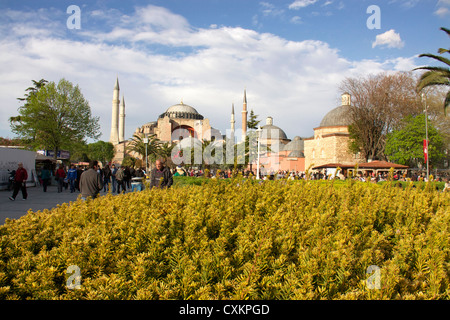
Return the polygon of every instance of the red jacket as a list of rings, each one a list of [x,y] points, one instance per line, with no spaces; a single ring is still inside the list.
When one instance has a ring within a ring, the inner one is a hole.
[[[56,172],[55,177],[58,178],[65,178],[66,174],[64,170],[65,169],[57,169]]]
[[[16,171],[14,178],[15,181],[21,183],[27,180],[28,177],[27,172],[25,168],[18,168]]]

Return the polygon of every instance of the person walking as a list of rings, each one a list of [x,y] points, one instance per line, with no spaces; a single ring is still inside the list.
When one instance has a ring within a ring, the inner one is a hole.
[[[26,186],[26,182],[28,178],[28,176],[27,172],[25,168],[23,168],[23,163],[19,161],[18,165],[18,169],[17,169],[14,177],[13,188],[13,194],[9,199],[13,201],[15,201],[15,199],[19,191],[20,190],[21,190],[23,198],[23,200],[26,200],[28,195],[27,192]]]
[[[124,169],[121,165],[117,171],[115,177],[116,175],[117,187],[117,192],[119,195],[122,186],[122,192],[126,192],[125,181],[124,179],[125,175]]]
[[[45,165],[41,171],[41,177],[43,185],[43,192],[47,192],[47,188],[51,179],[51,173],[48,167],[48,165]]]
[[[170,188],[173,183],[173,180],[172,175],[168,167],[164,166],[164,161],[162,160],[157,160],[156,163],[156,168],[152,169],[151,174],[150,184],[150,188],[156,187],[163,188]]]
[[[95,199],[103,187],[102,177],[98,172],[98,161],[94,161],[90,164],[90,168],[82,173],[80,179],[80,190],[82,199],[85,200],[89,197]]]
[[[70,193],[76,192],[75,191],[76,187],[77,171],[75,168],[76,167],[72,164],[70,167],[70,169],[68,171],[68,180],[70,187]]]
[[[61,193],[63,189],[64,182],[65,176],[66,178],[66,173],[64,169],[64,165],[62,164],[60,164],[58,169],[57,169],[55,174],[55,178],[57,182],[58,189],[58,193]]]
[[[109,185],[111,178],[111,171],[108,164],[107,164],[103,170],[103,178],[104,190],[102,191],[106,192],[109,191]]]
[[[117,169],[115,165],[116,164],[112,164],[111,176],[112,192],[113,193],[117,192],[116,191],[117,183],[116,177]]]

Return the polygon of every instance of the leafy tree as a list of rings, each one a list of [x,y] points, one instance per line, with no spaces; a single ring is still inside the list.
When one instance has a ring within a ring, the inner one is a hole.
[[[388,156],[390,161],[401,164],[411,166],[416,166],[418,162],[426,163],[424,158],[423,147],[423,141],[425,138],[425,115],[422,114],[417,116],[408,116],[404,121],[404,125],[401,129],[393,131],[387,135],[386,149],[385,151]],[[445,148],[442,135],[439,132],[431,123],[428,123],[428,128],[429,150],[428,150],[430,165],[439,165],[445,156],[444,151]]]
[[[110,142],[101,141],[101,140],[94,143],[88,144],[88,156],[90,160],[96,160],[100,161],[104,164],[110,161],[111,161],[114,156],[115,151],[114,149],[114,145]]]
[[[23,106],[19,107],[19,115],[9,119],[12,131],[20,137],[26,143],[34,148],[40,148],[54,151],[54,156],[56,159],[58,151],[64,149],[71,150],[73,146],[85,140],[87,137],[97,139],[100,135],[99,130],[98,117],[91,116],[91,110],[88,101],[84,98],[77,84],[75,87],[71,82],[61,78],[58,84],[51,82],[45,84],[46,80],[34,81],[35,87],[28,88],[29,93],[25,94],[25,98],[18,99],[25,102]]]
[[[418,83],[417,88],[419,92],[424,88],[431,86],[450,86],[450,59],[444,57],[431,54],[420,54],[419,57],[426,57],[431,58],[443,63],[447,66],[440,67],[430,66],[416,68],[413,70],[429,70],[422,74]],[[450,104],[450,90],[449,90],[444,101],[444,113],[447,114],[447,109]],[[450,54],[450,49],[439,48],[438,52],[439,54],[448,53]],[[450,30],[443,27],[439,28],[448,34],[450,37]]]
[[[247,124],[248,129],[257,129],[260,122],[260,120],[257,120],[258,115],[255,115],[253,109],[251,109],[249,117]]]
[[[343,91],[349,92],[352,97],[351,116],[351,124],[349,127],[350,139],[349,148],[352,153],[356,153],[361,152],[362,156],[367,160],[372,159],[385,159],[384,153],[386,141],[386,134],[397,128],[402,119],[409,115],[416,115],[421,113],[423,109],[420,97],[416,91],[417,78],[410,73],[400,72],[393,74],[382,74],[356,78],[348,78],[343,81],[340,88]]]

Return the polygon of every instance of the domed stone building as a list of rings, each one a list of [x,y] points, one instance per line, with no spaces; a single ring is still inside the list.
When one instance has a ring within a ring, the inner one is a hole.
[[[171,106],[154,121],[145,124],[141,127],[137,128],[135,132],[137,134],[155,134],[157,138],[163,142],[175,142],[187,137],[193,137],[202,140],[210,140],[214,135],[216,139],[221,136],[219,131],[211,127],[209,120],[204,118],[195,108],[181,102],[181,103]]]
[[[351,98],[350,94],[346,92],[341,96],[342,100],[342,105],[333,109],[326,114],[317,128],[314,128],[314,137],[305,139],[304,143],[305,165],[305,169],[308,169],[311,165],[316,166],[333,163],[346,164],[350,165],[359,162],[364,161],[359,154],[351,154],[348,147],[350,137],[348,127],[352,123],[351,112]]]

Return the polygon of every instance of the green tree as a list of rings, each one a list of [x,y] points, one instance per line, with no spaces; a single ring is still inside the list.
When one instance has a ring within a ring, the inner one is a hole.
[[[58,151],[64,149],[71,150],[74,145],[78,144],[88,138],[98,139],[100,127],[98,123],[98,117],[93,117],[91,111],[88,101],[84,98],[77,84],[75,87],[71,82],[61,78],[58,84],[51,82],[45,84],[45,79],[38,82],[34,81],[35,88],[28,88],[29,93],[25,94],[25,98],[19,98],[26,103],[22,106],[18,108],[19,114],[9,119],[13,134],[17,134],[27,144],[36,149],[45,149],[54,151],[54,156],[56,159]]]
[[[107,162],[111,161],[114,156],[115,151],[114,149],[114,145],[110,142],[101,141],[101,140],[94,143],[88,144],[88,156],[90,160],[96,160],[101,161],[104,166]]]
[[[260,122],[260,120],[257,120],[258,115],[255,115],[253,109],[251,109],[249,117],[247,124],[248,129],[252,129],[256,130],[257,129]]]
[[[385,152],[390,161],[401,164],[416,167],[418,162],[425,163],[423,148],[423,141],[425,138],[425,115],[422,114],[414,117],[410,116],[406,117],[404,121],[404,125],[401,129],[393,131],[387,135],[387,139]],[[443,138],[439,131],[429,122],[428,125],[429,150],[428,150],[430,165],[440,165],[445,156],[444,151],[445,147]]]
[[[428,70],[422,74],[418,83],[417,88],[419,92],[423,89],[430,86],[450,86],[450,59],[440,56],[427,53],[419,55],[419,57],[426,57],[431,58],[443,63],[447,66],[438,67],[434,66],[429,66],[416,68],[413,70]],[[447,109],[450,104],[450,90],[449,90],[444,100],[444,113],[447,114]],[[439,54],[448,53],[450,54],[450,49],[439,48],[438,52]],[[448,36],[450,36],[450,30],[443,27],[439,29],[447,33]]]
[[[147,157],[153,160],[157,158],[160,147],[160,140],[153,134],[148,136],[148,142],[147,147],[144,142],[145,134],[134,134],[132,138],[128,144],[126,148],[126,152],[133,152],[137,154],[139,158],[143,159],[145,164],[146,148],[147,150]]]

